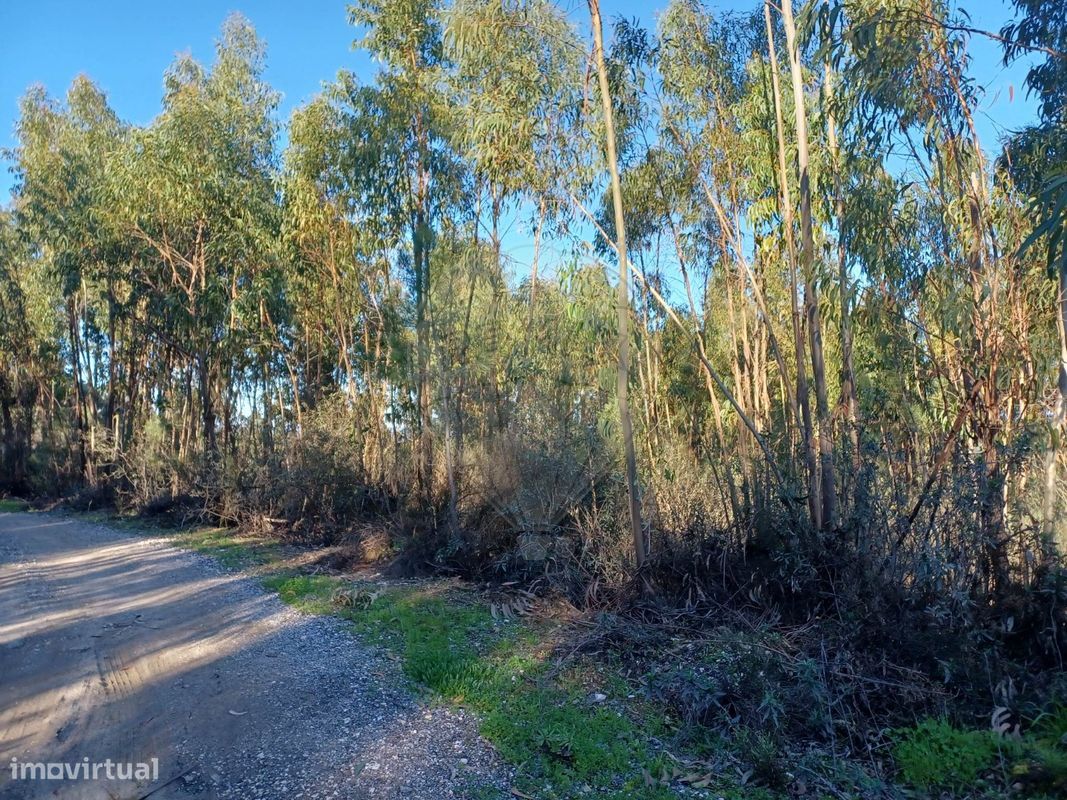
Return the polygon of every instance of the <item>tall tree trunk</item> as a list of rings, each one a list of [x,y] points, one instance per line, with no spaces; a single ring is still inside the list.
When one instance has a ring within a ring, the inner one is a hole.
[[[1046,540],[1044,545],[1046,552],[1041,555],[1047,560],[1054,554],[1058,523],[1057,482],[1058,462],[1067,428],[1067,248],[1062,256],[1058,276],[1057,311],[1057,329],[1060,349],[1058,371],[1058,392],[1052,422],[1051,442],[1047,453],[1044,519]]]
[[[819,457],[821,469],[821,512],[820,527],[825,530],[834,527],[836,510],[836,485],[833,461],[833,448],[821,331],[820,313],[814,264],[814,251],[809,162],[809,151],[802,69],[791,0],[782,0],[781,7],[791,73],[796,123],[801,224],[801,254],[805,284],[805,302],[808,320],[819,429]]]
[[[429,380],[429,360],[430,344],[428,308],[429,304],[429,255],[426,241],[426,224],[421,209],[415,216],[413,235],[413,260],[415,272],[417,374],[417,398],[419,413],[419,430],[417,464],[417,478],[423,500],[429,503],[432,499],[433,454],[432,450],[431,403]]]
[[[594,54],[596,62],[605,123],[607,158],[610,175],[616,235],[616,245],[620,268],[619,274],[617,304],[618,326],[618,361],[617,394],[624,449],[629,512],[636,564],[639,570],[643,565],[647,554],[642,522],[632,424],[628,399],[629,363],[629,302],[628,298],[629,270],[627,255],[626,234],[620,180],[618,168],[612,104],[603,47],[603,32],[598,0],[588,0],[594,40]]]
[[[529,318],[532,325],[534,311],[536,304],[536,299],[541,242],[546,210],[546,202],[543,195],[540,200],[538,212],[538,219],[534,235],[530,282],[529,309]]]
[[[79,473],[89,486],[96,485],[91,451],[87,449],[88,430],[92,422],[89,415],[85,388],[82,381],[81,352],[80,337],[78,332],[77,295],[68,300],[68,322],[72,355],[72,368],[75,387],[75,413],[77,436],[77,448],[79,463]]]
[[[211,365],[206,351],[201,353],[198,359],[198,377],[203,427],[202,432],[205,455],[212,459],[217,453],[216,422],[211,371]]]
[[[797,402],[801,417],[801,428],[807,475],[807,488],[809,513],[813,525],[819,529],[822,524],[822,506],[820,500],[820,488],[806,367],[807,351],[804,340],[798,292],[796,247],[794,237],[794,216],[788,177],[783,106],[778,63],[774,39],[770,0],[765,0],[764,11],[775,115],[778,161],[779,200],[789,265],[791,306],[796,364]]]

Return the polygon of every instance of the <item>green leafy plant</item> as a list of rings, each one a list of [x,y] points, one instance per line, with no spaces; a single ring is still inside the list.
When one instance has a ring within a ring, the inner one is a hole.
[[[944,719],[926,719],[914,727],[896,731],[893,752],[904,781],[922,789],[959,789],[973,784],[982,772],[994,766],[998,758],[1002,740],[992,731],[960,731]]]

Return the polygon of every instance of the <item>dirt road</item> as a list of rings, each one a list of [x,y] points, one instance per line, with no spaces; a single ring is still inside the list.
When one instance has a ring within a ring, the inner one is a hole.
[[[428,706],[414,698],[391,659],[357,642],[337,620],[305,616],[288,608],[250,579],[224,573],[207,558],[170,547],[164,540],[136,537],[71,517],[52,514],[0,513],[0,798],[113,798],[120,800],[179,798],[456,798],[500,796],[506,783],[494,752],[477,736],[475,722],[459,710]],[[97,780],[20,778],[21,764],[32,762],[66,763],[79,776],[98,763]],[[158,758],[158,779],[119,774],[118,763],[151,763]],[[106,780],[108,758],[113,762],[112,780]]]

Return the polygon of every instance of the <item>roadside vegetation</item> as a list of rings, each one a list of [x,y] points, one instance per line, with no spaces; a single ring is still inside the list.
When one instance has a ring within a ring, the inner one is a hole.
[[[631,614],[584,614],[572,606],[536,597],[520,588],[437,577],[390,578],[371,565],[351,563],[347,569],[336,569],[337,550],[280,543],[271,537],[197,525],[175,531],[148,526],[143,519],[95,513],[93,519],[139,533],[164,534],[179,546],[210,557],[225,567],[256,578],[284,602],[305,613],[336,616],[350,623],[354,637],[390,653],[417,690],[433,702],[461,705],[477,713],[482,731],[514,770],[513,796],[551,800],[576,797],[671,798],[679,796],[727,798],[862,797],[1056,798],[1067,788],[1067,704],[1062,696],[1045,711],[1030,707],[1025,718],[999,708],[991,719],[960,728],[945,718],[915,715],[910,725],[869,732],[868,750],[842,756],[812,737],[797,736],[797,728],[833,717],[821,707],[836,691],[826,665],[796,663],[788,633],[769,625],[697,627],[642,623]],[[908,687],[885,680],[879,690]]]
[[[1067,23],[1060,0],[1015,0],[1001,32],[975,30],[962,0],[754,0],[746,13],[724,13],[700,0],[670,0],[648,29],[590,1],[587,14],[543,0],[364,0],[347,8],[355,39],[377,66],[371,74],[341,73],[284,122],[265,73],[267,49],[245,17],[226,19],[210,65],[181,55],[166,72],[160,115],[143,126],[121,120],[91,77],[79,76],[63,99],[32,86],[23,98],[11,162],[17,183],[0,223],[0,493],[170,528],[179,542],[256,576],[296,607],[341,616],[397,654],[411,680],[441,701],[468,704],[518,774],[516,790],[532,797],[658,797],[694,791],[725,797],[1061,796],[1064,792],[1067,611],[1067,176]],[[970,60],[975,40],[994,41],[1006,63],[1024,60],[1035,119],[996,142],[981,140],[983,96]]]

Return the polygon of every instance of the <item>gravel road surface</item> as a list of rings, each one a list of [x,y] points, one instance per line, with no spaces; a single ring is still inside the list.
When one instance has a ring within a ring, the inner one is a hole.
[[[278,800],[346,798],[490,798],[506,796],[507,772],[489,745],[478,736],[476,721],[461,710],[428,705],[411,692],[393,659],[349,635],[340,620],[303,615],[287,607],[252,579],[224,572],[211,559],[174,548],[163,539],[139,537],[57,513],[0,513],[0,799],[105,798],[116,800],[219,798]],[[79,776],[98,763],[97,780],[20,778],[22,763],[68,764]],[[106,773],[108,758],[114,765],[159,762],[157,779]]]

